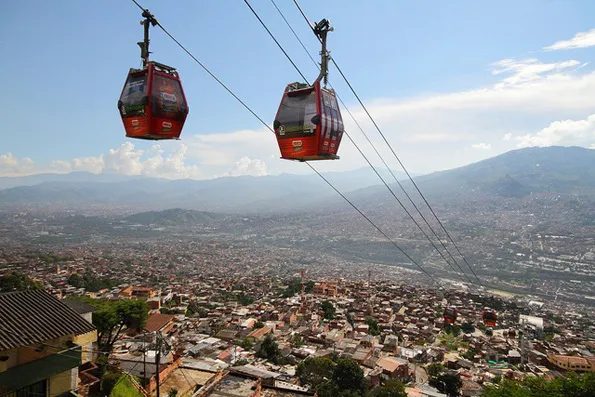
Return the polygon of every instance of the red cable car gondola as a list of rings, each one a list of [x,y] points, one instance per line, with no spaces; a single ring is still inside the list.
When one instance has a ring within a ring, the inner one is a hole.
[[[483,321],[485,326],[492,327],[496,325],[497,321],[497,315],[495,310],[486,307],[486,308],[483,309],[482,315]]]
[[[342,118],[334,90],[326,88],[328,72],[328,64],[329,54],[326,48],[326,35],[332,29],[328,20],[324,19],[315,26],[314,31],[322,43],[322,55],[321,72],[312,86],[306,83],[291,83],[286,87],[273,124],[276,136],[281,153],[281,158],[285,159],[302,161],[339,159],[338,150],[344,130]],[[324,79],[324,87],[319,83]]]
[[[444,318],[444,322],[451,324],[455,324],[457,317],[457,311],[455,307],[453,306],[449,306],[447,307],[446,307],[443,314]]]
[[[143,13],[144,21],[144,42],[138,43],[141,48],[141,56],[143,60],[143,69],[130,69],[127,79],[118,102],[118,107],[126,132],[126,137],[150,140],[178,139],[181,132],[189,110],[178,73],[174,68],[154,61],[149,61],[149,42],[148,33],[150,24],[156,25],[157,21],[146,9]]]

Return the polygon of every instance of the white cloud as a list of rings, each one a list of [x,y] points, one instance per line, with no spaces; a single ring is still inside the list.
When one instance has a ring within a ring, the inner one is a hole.
[[[147,176],[172,179],[204,177],[199,170],[197,165],[187,164],[186,159],[187,145],[181,142],[170,154],[165,154],[165,150],[159,145],[155,145],[147,152],[136,148],[132,142],[126,142],[116,149],[110,149],[107,153],[94,157],[76,158],[69,161],[61,160],[52,161],[50,165],[54,171],[62,172],[77,171],[88,171],[94,173],[111,173],[127,175],[143,175]]]
[[[77,158],[73,159],[70,163],[70,167],[74,170],[79,171],[86,171],[94,173],[100,173],[103,171],[104,165],[103,159],[100,155],[100,157],[95,157]]]
[[[140,175],[143,171],[143,165],[140,159],[143,154],[143,150],[135,150],[134,144],[130,142],[125,142],[117,149],[110,149],[108,153],[100,157],[103,163],[102,172],[132,175]]]
[[[244,175],[259,176],[263,176],[269,174],[265,162],[259,159],[251,159],[247,157],[243,157],[235,162],[231,169],[221,176],[239,176]]]
[[[555,43],[542,49],[549,51],[562,50],[580,48],[584,48],[588,47],[595,46],[595,29],[592,29],[586,32],[581,32],[577,33],[574,37],[568,40],[562,40]]]
[[[15,156],[10,152],[4,154],[0,154],[0,176],[18,176],[32,174],[35,170],[35,165],[34,161],[30,158],[26,157],[20,159]]]
[[[200,177],[200,173],[198,167],[195,165],[186,164],[186,155],[188,148],[187,144],[182,143],[168,156],[163,156],[164,151],[159,145],[155,145],[153,148],[157,153],[142,163],[143,169],[142,174],[150,176],[174,179],[187,178],[193,178]]]
[[[496,62],[492,64],[493,67],[492,74],[498,75],[512,71],[512,75],[504,79],[494,86],[500,88],[508,86],[516,86],[523,83],[527,83],[540,80],[546,73],[556,71],[562,71],[566,69],[581,65],[579,61],[573,60],[551,63],[542,63],[536,59],[533,58],[520,61],[511,59],[507,59]]]
[[[491,144],[485,143],[479,143],[471,145],[471,148],[476,149],[483,150],[487,150],[491,149]]]
[[[588,130],[568,129],[565,123],[579,123],[595,110],[595,72],[584,67],[588,63],[575,59],[547,62],[533,58],[522,59],[506,59],[492,63],[486,77],[492,82],[479,87],[447,93],[427,93],[407,98],[365,99],[366,105],[395,151],[411,172],[425,172],[462,166],[511,149],[516,146],[558,144],[590,145]],[[91,157],[58,160],[51,163],[51,169],[66,172],[70,170],[82,170],[156,176],[168,178],[210,178],[220,175],[255,175],[311,172],[305,164],[279,159],[279,150],[273,133],[266,129],[245,130],[222,133],[207,133],[195,134],[187,127],[180,142],[164,142],[143,151],[128,141],[119,147]],[[344,138],[339,151],[340,160],[311,163],[322,172],[352,169],[366,164],[349,140]],[[390,166],[399,170],[398,163],[358,104],[353,104],[350,109]],[[343,116],[346,129],[375,165],[382,165],[345,110]],[[342,95],[348,95],[345,88],[335,87]],[[7,174],[5,165],[0,173]],[[553,47],[562,47],[557,43]]]
[[[587,119],[581,120],[566,120],[553,122],[545,128],[534,134],[529,134],[515,137],[518,147],[547,146],[557,145],[566,146],[572,145],[589,147],[595,144],[595,114],[591,114]]]

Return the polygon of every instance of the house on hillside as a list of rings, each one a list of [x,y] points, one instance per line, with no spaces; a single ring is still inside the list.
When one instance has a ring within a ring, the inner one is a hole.
[[[76,393],[99,379],[83,376],[91,364],[93,352],[93,343],[97,341],[97,329],[80,314],[49,293],[40,290],[4,293],[0,294],[0,395],[18,396],[25,395],[33,395],[37,397],[50,396],[58,396],[72,391]],[[79,378],[83,380],[81,385]]]
[[[87,303],[73,299],[64,299],[61,301],[75,311],[84,318],[90,323],[92,323],[92,313],[98,309],[96,307]]]
[[[174,320],[176,316],[172,315],[156,313],[151,315],[147,320],[145,330],[150,333],[157,332],[164,334],[166,334],[172,330],[175,324]]]

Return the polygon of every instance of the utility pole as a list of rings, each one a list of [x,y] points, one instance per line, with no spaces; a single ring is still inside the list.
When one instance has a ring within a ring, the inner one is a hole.
[[[146,357],[147,347],[146,334],[144,330],[143,333],[143,387],[146,388],[147,379],[146,376]]]
[[[156,370],[156,397],[160,397],[160,378],[159,374],[160,370],[160,365],[161,353],[162,341],[161,336],[157,330],[156,333],[156,341],[157,349],[155,358]]]
[[[305,270],[306,269],[302,268],[300,274],[301,272],[301,302],[303,305],[304,299],[305,286],[304,282]]]

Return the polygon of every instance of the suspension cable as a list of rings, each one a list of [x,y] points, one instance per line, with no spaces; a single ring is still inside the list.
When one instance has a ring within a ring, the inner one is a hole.
[[[481,285],[485,287],[482,282],[468,262],[467,260],[442,222],[439,218],[430,204],[412,177],[399,157],[394,150],[384,134],[381,130],[378,125],[349,81],[335,60],[331,58],[332,62],[360,104],[378,132],[386,143],[393,155],[424,202],[454,247],[474,276]],[[297,0],[293,0],[294,3],[310,28],[313,30],[312,25]]]
[[[300,75],[304,81],[307,81],[307,79],[294,62],[271,32],[266,25],[262,20],[256,11],[255,11],[247,0],[244,0],[245,3],[249,8],[264,28],[273,39],[277,45],[280,49],[296,70]]]
[[[448,260],[431,239],[404,205],[368,158],[347,132],[344,131],[345,134],[375,173],[380,179],[391,194],[401,207],[414,223],[442,258],[459,278],[462,282],[466,282],[460,276]],[[297,67],[291,58],[282,47],[269,29],[252,7],[249,4],[248,0],[243,0],[254,14],[258,20],[274,41],[280,48],[292,65],[297,69]],[[368,137],[360,126],[360,129],[388,169],[388,165],[384,161]],[[456,261],[454,260],[461,272],[467,279],[470,284],[474,284],[471,280]],[[283,18],[295,35],[297,35],[287,20],[283,17]],[[283,14],[272,0],[273,4],[282,17]],[[302,43],[302,45],[312,60],[315,62],[309,52]],[[303,76],[302,72],[298,69],[299,74]],[[344,107],[346,105],[341,101]],[[389,169],[392,175],[392,170]]]
[[[307,161],[306,164],[345,200],[377,230],[385,237],[402,253],[426,275],[435,283],[440,286],[441,284],[432,276],[417,262],[409,255],[381,229],[354,204],[317,170],[310,164]],[[171,34],[165,29],[161,23],[157,22],[157,25],[181,48],[198,64],[225,89],[237,100],[269,130],[274,133],[274,130],[229,88],[218,78],[203,64],[185,47]],[[132,0],[133,3],[142,10],[146,11],[136,0]]]
[[[440,243],[449,256],[453,263],[455,263],[459,270],[465,277],[472,286],[473,282],[469,277],[448,249],[442,240],[417,206],[396,176],[363,129],[360,124],[337,93],[337,97],[350,116],[366,139],[398,185],[436,238]],[[346,131],[345,134],[387,188],[398,203],[440,255],[458,277],[464,282],[463,280],[443,253],[438,248],[428,235],[398,198],[392,189],[371,163],[349,134]],[[301,45],[304,50],[315,65],[320,68],[312,56],[282,12],[277,6],[274,0],[270,0],[280,15]],[[273,39],[278,42],[273,36],[268,29],[267,30]],[[262,22],[262,19],[258,18]]]
[[[419,264],[410,256],[393,240],[383,231],[351,201],[342,193],[316,169],[309,163],[307,162],[305,163],[319,176],[336,192],[351,206],[375,228],[379,232],[389,241],[404,255],[422,271],[426,275],[431,279],[438,285],[440,286],[440,283],[436,280]]]

